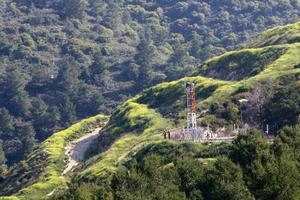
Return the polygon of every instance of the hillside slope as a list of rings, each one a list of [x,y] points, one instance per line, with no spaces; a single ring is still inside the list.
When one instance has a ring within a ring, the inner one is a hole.
[[[0,182],[1,187],[0,192],[2,196],[11,194],[17,192],[15,198],[18,199],[39,199],[45,196],[56,188],[61,187],[66,187],[67,179],[61,175],[65,168],[67,159],[65,151],[67,144],[92,130],[105,124],[107,120],[107,117],[103,115],[97,115],[97,116],[84,120],[73,125],[67,129],[53,134],[50,138],[43,142],[41,146],[29,155],[26,160],[17,165],[8,172]]]
[[[150,88],[120,105],[112,114],[107,125],[102,129],[101,134],[92,146],[89,154],[94,156],[76,170],[77,174],[75,179],[84,182],[102,183],[111,179],[112,175],[118,171],[120,165],[125,164],[136,155],[146,151],[152,145],[161,145],[167,143],[177,149],[178,142],[164,141],[162,134],[164,129],[184,127],[185,113],[185,96],[183,88],[183,84],[188,81],[195,82],[197,94],[198,121],[204,126],[209,125],[214,128],[241,123],[241,108],[245,113],[243,121],[254,127],[264,130],[265,124],[269,123],[272,133],[277,134],[284,125],[294,125],[298,123],[297,118],[300,114],[300,108],[293,105],[300,105],[299,83],[300,71],[300,43],[284,42],[280,41],[279,43],[273,42],[271,46],[265,46],[249,48],[227,53],[204,62],[205,73],[201,65],[198,73],[220,78],[218,79],[200,76],[188,77],[167,83],[163,83]],[[33,199],[37,199],[46,194],[33,185],[17,193],[18,197],[22,198],[23,194],[30,195],[33,191],[36,195]],[[249,98],[249,106],[241,107],[237,101],[242,98]],[[193,148],[203,149],[207,148],[204,144]],[[55,179],[53,185],[61,184],[61,180]],[[216,73],[220,70],[224,70],[220,76]],[[280,27],[279,31],[286,28]],[[234,76],[230,73],[234,70]],[[280,99],[286,97],[286,101]],[[213,144],[212,149],[217,148]],[[290,35],[287,30],[286,35]]]
[[[175,80],[191,74],[200,63],[212,57],[238,48],[246,41],[268,28],[298,21],[300,17],[298,0],[254,0],[250,1],[240,0],[231,1],[215,0],[165,0],[161,1],[155,0],[28,0],[1,0],[0,5],[0,57],[1,61],[0,72],[0,141],[0,156],[0,163],[12,166],[31,152],[34,145],[38,145],[54,133],[67,127],[76,121],[101,113],[110,113],[116,106],[145,89],[158,83]],[[282,52],[278,52],[273,59]]]
[[[281,26],[275,27],[263,33],[257,38],[253,41],[249,42],[247,46],[254,47],[259,47],[275,45],[286,44],[295,43],[300,42],[300,22],[298,23],[292,24],[285,26]]]
[[[197,94],[198,113],[206,113],[200,115],[198,120],[204,125],[210,124],[211,127],[229,126],[240,123],[240,106],[237,101],[242,98],[248,98],[250,106],[254,106],[251,111],[253,116],[246,117],[244,120],[254,127],[263,129],[266,122],[265,116],[269,114],[266,107],[275,101],[273,96],[286,85],[298,85],[300,71],[299,67],[300,61],[300,43],[293,43],[289,42],[285,43],[280,42],[279,44],[273,43],[274,46],[258,48],[252,48],[226,53],[222,56],[216,57],[204,63],[204,65],[212,67],[206,69],[208,74],[215,71],[223,70],[228,72],[221,73],[223,80],[219,80],[201,76],[189,77],[167,83],[163,83],[146,90],[140,94],[121,105],[112,115],[109,122],[93,147],[97,147],[91,151],[97,155],[90,160],[89,167],[80,174],[80,178],[86,180],[101,179],[114,172],[119,164],[124,162],[146,145],[150,143],[159,143],[163,141],[162,133],[167,127],[176,128],[184,126],[185,114],[185,95],[183,87],[184,83],[188,81],[195,81]],[[234,65],[234,68],[240,72],[241,76],[232,76],[228,77],[227,73],[234,71],[230,65]],[[282,126],[272,130],[275,135]],[[257,97],[265,100],[262,102],[256,102]],[[293,122],[286,120],[286,125],[291,125]],[[199,66],[200,74],[204,66]],[[258,114],[254,111],[261,109]],[[260,94],[256,94],[259,87]],[[255,99],[252,95],[258,95]],[[254,119],[257,115],[261,117]],[[254,69],[259,66],[259,70]],[[289,35],[288,30],[285,34]],[[253,69],[255,73],[251,72]]]

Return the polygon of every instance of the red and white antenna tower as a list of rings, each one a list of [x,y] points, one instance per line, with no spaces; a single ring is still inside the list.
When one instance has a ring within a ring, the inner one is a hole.
[[[188,82],[187,84],[186,82],[186,88],[187,106],[187,130],[197,129],[197,122],[196,109],[196,105],[195,88],[195,84],[193,83]]]

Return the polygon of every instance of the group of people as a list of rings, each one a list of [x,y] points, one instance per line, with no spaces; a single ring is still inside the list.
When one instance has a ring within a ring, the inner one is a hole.
[[[171,134],[170,130],[164,130],[163,135],[165,140],[166,139],[171,139]]]

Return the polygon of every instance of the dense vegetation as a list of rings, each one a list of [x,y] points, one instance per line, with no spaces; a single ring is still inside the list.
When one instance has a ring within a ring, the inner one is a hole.
[[[300,110],[299,105],[300,107],[300,101],[299,84],[295,84],[292,80],[292,83],[288,84],[288,82],[283,82],[279,89],[274,95],[270,102],[266,106],[266,112],[264,117],[269,124],[274,125],[278,128],[280,129],[285,126],[288,125],[295,125],[299,123]]]
[[[210,57],[236,48],[243,42],[270,26],[285,24],[299,19],[299,1],[295,0],[273,1],[236,1],[206,0],[201,2],[193,0],[187,2],[178,0],[162,1],[147,1],[63,0],[5,0],[0,2],[0,56],[1,60],[0,93],[0,141],[0,165],[12,165],[20,160],[31,151],[36,143],[43,141],[56,131],[66,127],[76,120],[102,112],[109,113],[116,104],[147,87],[163,81],[176,79],[192,72],[195,66]],[[257,69],[249,74],[257,73],[262,69]],[[283,52],[279,51],[273,58],[274,59]],[[298,37],[288,40],[294,42]]]
[[[84,184],[74,181],[70,188],[69,193],[52,198],[56,199],[90,200],[95,199],[99,200],[120,199],[127,200],[136,199],[176,199],[180,200],[185,199],[198,199],[221,200],[225,199],[242,200],[252,200],[256,199],[267,200],[271,199],[292,200],[299,200],[300,190],[299,152],[300,134],[299,126],[295,128],[286,128],[281,132],[279,137],[272,145],[268,144],[266,140],[262,139],[261,134],[253,130],[246,136],[241,135],[235,140],[231,146],[224,146],[225,151],[220,151],[216,159],[212,159],[202,158],[204,151],[208,157],[213,152],[204,146],[200,152],[195,148],[187,148],[190,144],[182,144],[175,145],[164,143],[145,148],[141,153],[137,154],[136,158],[125,167],[120,167],[112,179],[110,184],[104,183],[96,185],[94,184]]]
[[[108,119],[105,115],[98,115],[93,117],[83,120],[75,124],[64,130],[55,133],[41,144],[41,145],[28,155],[26,160],[22,161],[17,165],[13,167],[8,171],[2,174],[0,178],[0,195],[10,195],[17,192],[19,197],[23,199],[39,199],[46,194],[58,187],[66,187],[67,180],[61,174],[65,167],[66,163],[65,146],[73,140],[100,126],[104,126]]]
[[[145,199],[299,199],[299,129],[300,101],[299,85],[300,23],[271,29],[248,43],[241,49],[209,59],[201,65],[197,65],[205,59],[237,46],[249,36],[245,34],[250,30],[254,34],[265,27],[298,19],[299,1],[250,1],[201,1],[94,1],[76,0],[34,1],[24,0],[2,1],[0,8],[2,26],[0,55],[4,62],[1,68],[0,91],[0,195],[14,195],[6,199]],[[215,144],[179,143],[175,141],[163,141],[162,133],[164,129],[183,127],[185,118],[185,95],[182,86],[187,81],[192,81],[196,84],[199,124],[216,128],[245,123],[260,130],[239,136],[232,144]],[[176,79],[187,74],[194,76],[156,85],[127,100],[112,112],[110,119],[86,156],[88,160],[80,165],[66,176],[60,176],[66,164],[65,146],[74,139],[105,122],[107,118],[101,115],[80,122],[65,130],[50,134],[77,120],[99,112],[108,112],[120,101],[158,82]],[[272,145],[260,137],[268,123],[271,133],[278,136]],[[24,157],[24,160],[7,169],[5,165],[11,165]],[[235,33],[235,40],[222,40]],[[249,99],[247,104],[239,104],[241,98]],[[284,14],[290,18],[275,18]]]

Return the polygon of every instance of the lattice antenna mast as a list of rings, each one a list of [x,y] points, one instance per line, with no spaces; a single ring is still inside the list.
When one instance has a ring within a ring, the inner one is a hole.
[[[195,84],[193,83],[188,83],[190,82],[186,83],[186,88],[187,106],[187,130],[195,129],[197,128],[197,124],[196,107],[195,87]]]

